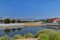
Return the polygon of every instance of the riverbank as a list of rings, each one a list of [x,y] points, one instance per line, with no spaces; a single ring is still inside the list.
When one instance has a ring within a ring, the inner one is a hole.
[[[38,22],[36,23],[24,23],[24,26],[42,26],[44,25]]]
[[[0,24],[0,28],[21,28],[25,26],[42,26],[42,24],[40,23],[12,23],[8,24]]]
[[[31,23],[16,23],[4,24],[0,24],[0,28],[20,28],[30,26],[34,26],[32,27],[37,26],[59,26],[60,24],[56,23],[43,23],[37,22],[33,22]]]

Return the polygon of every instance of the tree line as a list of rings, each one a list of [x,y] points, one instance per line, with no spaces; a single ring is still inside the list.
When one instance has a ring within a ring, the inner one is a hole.
[[[5,20],[4,18],[4,23],[21,23],[30,22],[32,21],[23,21],[19,19],[15,20],[17,19],[12,19],[6,18]]]

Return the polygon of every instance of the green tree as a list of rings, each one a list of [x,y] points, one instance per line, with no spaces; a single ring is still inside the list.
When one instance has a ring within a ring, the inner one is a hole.
[[[45,20],[45,22],[49,22],[49,20]]]
[[[10,23],[12,21],[8,18],[7,17],[4,21],[4,23]]]
[[[20,21],[18,18],[17,23],[21,23],[21,19]]]
[[[32,38],[33,36],[33,34],[29,32],[30,33],[26,33],[24,37],[27,38]]]
[[[12,18],[11,23],[15,23],[16,21],[17,20],[13,19]]]

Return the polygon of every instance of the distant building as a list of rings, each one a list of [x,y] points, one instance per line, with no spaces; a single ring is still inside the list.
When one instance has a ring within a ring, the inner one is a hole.
[[[4,23],[4,18],[0,17],[0,23]]]
[[[60,22],[60,18],[51,18],[46,20],[50,21],[48,22],[56,23]]]

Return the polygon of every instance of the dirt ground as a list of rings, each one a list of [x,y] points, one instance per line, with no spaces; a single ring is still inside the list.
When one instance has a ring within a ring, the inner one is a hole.
[[[27,38],[25,39],[15,39],[18,40],[37,40],[37,38]]]

